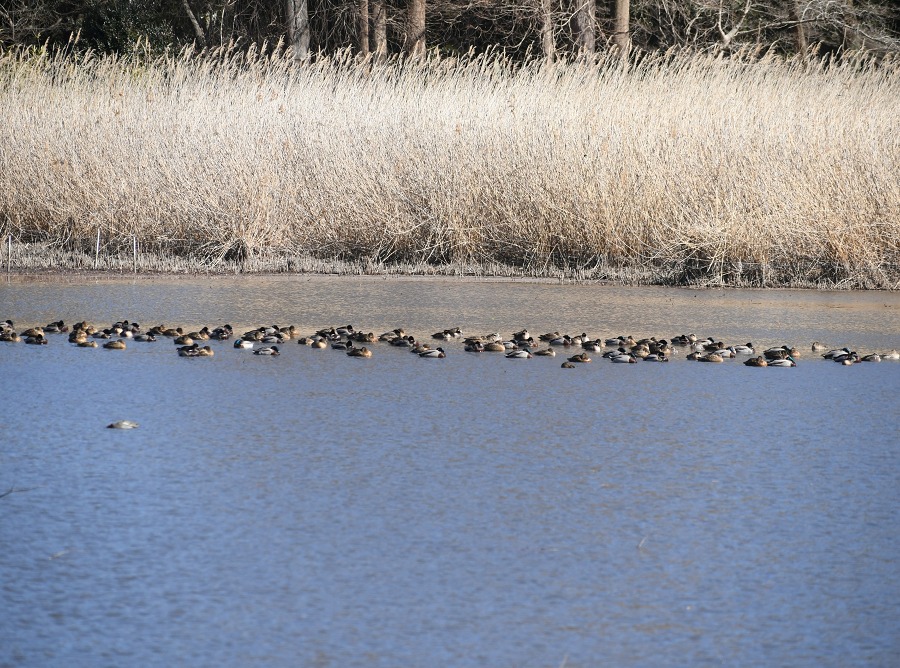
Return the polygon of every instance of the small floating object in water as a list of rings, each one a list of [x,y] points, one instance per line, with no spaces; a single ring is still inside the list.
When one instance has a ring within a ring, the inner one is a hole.
[[[139,424],[135,422],[128,420],[121,420],[107,425],[107,428],[116,429],[134,429],[138,428]]]
[[[561,368],[568,369],[574,369],[576,365],[568,361],[561,363]]]

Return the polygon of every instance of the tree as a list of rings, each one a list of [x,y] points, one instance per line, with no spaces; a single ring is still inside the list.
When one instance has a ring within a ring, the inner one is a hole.
[[[286,9],[289,41],[292,48],[294,58],[298,61],[307,59],[309,55],[310,34],[308,9],[307,0],[286,0]]]
[[[615,22],[614,43],[622,55],[628,54],[631,46],[630,23],[630,0],[616,0],[615,5]]]
[[[413,58],[418,58],[424,55],[426,48],[425,34],[426,16],[426,0],[409,0],[408,4],[406,30],[404,48],[407,54]]]
[[[538,0],[538,8],[540,20],[541,50],[546,59],[551,61],[555,59],[556,51],[554,29],[554,22],[551,4],[551,0]]]
[[[371,7],[373,27],[373,32],[374,50],[376,58],[383,59],[387,54],[388,49],[387,42],[387,21],[385,0],[371,0]]]
[[[575,34],[575,39],[579,55],[586,57],[591,57],[595,52],[596,5],[594,0],[575,0],[576,4],[574,12]]]

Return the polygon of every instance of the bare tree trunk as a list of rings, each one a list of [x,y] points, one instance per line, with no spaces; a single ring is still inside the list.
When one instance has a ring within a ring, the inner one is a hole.
[[[551,6],[551,0],[539,0],[539,7],[541,23],[540,31],[542,51],[545,58],[550,61],[555,59],[556,53],[553,16]]]
[[[192,26],[198,43],[201,47],[206,45],[206,39],[205,34],[189,4],[189,0],[181,0],[186,13]]]
[[[789,10],[789,19],[795,24],[795,28],[797,44],[797,50],[800,55],[804,57],[808,54],[808,43],[803,15],[800,9],[799,3],[795,0],[790,3]]]
[[[626,55],[629,51],[631,46],[630,27],[630,0],[616,0],[615,7],[615,26],[614,43],[622,56]]]
[[[409,0],[408,5],[408,10],[405,41],[404,47],[408,55],[413,58],[418,58],[424,55],[426,47],[425,36],[426,0]]]
[[[359,0],[358,33],[358,44],[360,56],[366,57],[369,53],[369,0]]]
[[[375,56],[379,59],[383,59],[387,54],[387,34],[386,11],[385,0],[371,0],[371,7],[373,26],[373,36]]]
[[[307,59],[309,55],[310,32],[307,0],[286,0],[286,4],[288,23],[288,37],[293,50],[294,60],[299,61]]]
[[[853,50],[859,47],[859,42],[857,32],[857,26],[855,9],[853,0],[846,0],[846,9],[847,17],[844,22],[842,50]]]
[[[574,16],[576,31],[576,42],[580,56],[592,56],[595,52],[595,0],[575,0],[576,6]]]

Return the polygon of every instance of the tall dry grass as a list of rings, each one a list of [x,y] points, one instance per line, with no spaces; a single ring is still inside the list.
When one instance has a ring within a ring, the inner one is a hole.
[[[447,266],[485,273],[503,265],[530,276],[560,275],[652,282],[752,285],[812,285],[895,288],[900,280],[900,68],[892,64],[726,60],[704,55],[660,55],[627,65],[613,59],[594,66],[540,62],[518,67],[495,58],[372,66],[339,58],[296,67],[285,60],[222,53],[129,59],[10,51],[0,58],[0,225],[20,241],[43,242],[53,248],[92,259],[98,228],[107,254],[118,247],[128,259],[134,234],[145,257],[172,258],[198,269],[309,267],[291,258],[358,262],[360,267]]]

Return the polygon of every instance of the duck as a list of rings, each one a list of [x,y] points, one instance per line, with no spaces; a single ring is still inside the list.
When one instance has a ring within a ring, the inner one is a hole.
[[[568,361],[574,363],[589,363],[593,360],[588,356],[586,352],[573,356],[568,358]]]
[[[409,349],[409,353],[419,354],[426,351],[431,349],[431,345],[427,344],[420,343],[415,346]]]
[[[710,352],[698,358],[698,361],[703,362],[716,363],[720,363],[724,361],[723,356],[715,352]]]
[[[209,346],[207,345],[197,350],[197,356],[202,357],[209,357],[214,356],[214,350]]]
[[[491,341],[484,346],[484,350],[488,352],[505,352],[506,350],[504,344],[498,341]]]
[[[574,369],[576,365],[568,361],[566,361],[561,364],[561,368],[570,369]]]
[[[373,353],[366,347],[359,348],[353,348],[347,351],[346,354],[351,357],[371,358]]]
[[[188,335],[182,335],[174,338],[174,345],[190,345],[194,343],[194,339]]]
[[[397,328],[395,329],[384,333],[379,336],[379,341],[386,342],[390,342],[397,338],[401,338],[405,336],[405,330],[402,328]]]
[[[331,348],[335,350],[349,350],[353,348],[353,343],[350,341],[343,341],[339,340],[331,344]]]
[[[413,347],[416,345],[416,341],[413,335],[404,336],[398,337],[390,341],[390,345],[397,347]]]
[[[164,337],[174,338],[182,336],[184,333],[181,327],[172,328],[166,329],[160,332]]]
[[[637,363],[637,358],[634,354],[629,352],[624,354],[615,355],[609,358],[612,363],[625,363],[630,364]]]
[[[751,355],[755,353],[755,350],[751,342],[749,342],[744,345],[731,346],[731,349],[737,354],[744,354]]]
[[[373,332],[366,333],[362,332],[357,332],[351,337],[353,341],[361,343],[373,343],[377,342],[377,338]]]
[[[821,355],[825,359],[832,359],[836,356],[849,354],[851,351],[846,347],[839,349],[833,349]]]
[[[95,342],[97,341],[84,339],[76,342],[76,347],[89,348],[97,348],[99,343]]]
[[[701,351],[693,351],[687,355],[685,359],[692,361],[699,361],[701,357],[705,354]]]
[[[784,344],[783,346],[770,348],[764,351],[764,356],[768,359],[783,359],[789,356],[795,357],[795,358],[800,356],[799,350],[795,347],[790,347]]]
[[[134,335],[133,339],[138,342],[156,342],[157,340],[156,336],[152,334],[147,333],[138,334]]]
[[[586,351],[590,352],[599,353],[603,352],[603,345],[601,339],[595,340],[590,340],[582,342],[581,347]]]
[[[563,346],[567,347],[572,345],[572,339],[570,335],[566,334],[566,335],[559,336],[549,341],[549,345],[554,346]]]
[[[44,332],[43,327],[35,327],[26,330],[20,333],[21,337],[25,338],[39,336],[37,335],[43,336]]]
[[[268,356],[276,356],[280,354],[280,352],[277,346],[267,346],[254,350],[253,354],[257,355]]]
[[[461,329],[458,327],[446,329],[440,332],[437,332],[432,335],[432,338],[440,340],[448,340],[461,337],[462,335]]]
[[[651,353],[642,359],[645,361],[656,362],[668,362],[670,358],[666,355],[661,353]]]
[[[126,342],[122,339],[117,339],[115,340],[109,341],[103,344],[103,347],[107,349],[122,350],[126,349]]]
[[[343,326],[337,327],[335,331],[339,336],[346,337],[351,337],[355,333],[355,329],[352,324],[348,324]]]
[[[577,335],[570,339],[570,345],[575,346],[581,346],[585,342],[589,340],[587,335],[584,331],[581,335]]]
[[[210,334],[210,338],[223,341],[231,338],[233,334],[233,329],[230,324],[226,324],[222,326],[215,328]]]
[[[107,428],[128,430],[129,429],[135,429],[139,427],[139,424],[136,422],[128,420],[121,420],[107,425]]]
[[[900,360],[900,352],[893,350],[886,352],[881,355],[883,359],[888,360]]]
[[[45,333],[64,333],[69,331],[69,327],[64,324],[64,321],[60,320],[58,321],[49,323],[44,327]]]
[[[759,357],[749,359],[743,362],[744,366],[755,367],[764,367],[768,366],[768,362],[766,360],[763,356],[757,356]]]
[[[294,325],[287,326],[283,326],[279,328],[279,332],[283,339],[292,339],[299,334],[298,328]],[[353,335],[352,331],[349,336]]]
[[[195,357],[199,356],[199,344],[194,343],[177,348],[177,354],[182,357]]]
[[[48,344],[48,340],[42,335],[38,335],[36,336],[29,336],[25,338],[25,343],[32,345],[44,345]]]
[[[534,356],[529,351],[525,350],[516,350],[506,353],[505,357],[511,359],[530,359]]]
[[[328,345],[327,340],[323,338],[314,338],[309,345],[314,349],[325,349]]]
[[[445,353],[443,348],[439,347],[431,350],[427,350],[421,353],[419,353],[419,357],[424,358],[445,358]]]
[[[777,347],[766,349],[763,353],[765,358],[770,361],[780,359],[784,359],[790,355],[790,351],[786,346]]]
[[[475,340],[468,342],[464,345],[464,352],[474,352],[479,353],[484,352],[485,348],[483,344],[480,340]]]
[[[539,335],[539,340],[544,342],[548,342],[556,338],[560,337],[560,333],[558,331],[554,332],[550,332],[543,334]]]
[[[663,355],[666,356],[671,355],[674,351],[672,347],[666,340],[662,339],[653,344],[649,346],[649,350],[651,354]]]
[[[676,336],[672,338],[672,344],[677,345],[683,346],[688,345],[697,341],[697,336],[692,333],[690,334],[683,334]]]
[[[192,339],[197,340],[209,340],[211,337],[211,333],[208,327],[204,326],[200,331],[190,332],[187,336]]]
[[[518,332],[514,332],[512,336],[514,340],[523,340],[523,341],[533,339],[527,328],[524,328]]]
[[[811,350],[814,352],[819,352],[826,349],[826,346],[822,343],[818,341],[814,341],[811,345]]]
[[[233,344],[233,348],[238,349],[251,349],[255,346],[255,341],[242,338],[235,340]]]
[[[855,351],[850,351],[852,352],[836,355],[832,357],[832,361],[839,363],[843,362],[848,359],[859,359],[858,353]]]
[[[872,353],[864,356],[860,358],[860,361],[865,362],[880,362],[882,359],[881,355],[876,353]]]
[[[767,366],[772,367],[793,367],[797,366],[796,361],[789,355],[784,358],[780,358],[772,360],[768,360]]]
[[[533,353],[534,355],[543,356],[556,357],[556,351],[552,348],[546,348],[548,349],[538,350]]]
[[[20,342],[21,338],[15,331],[9,330],[4,330],[0,335],[0,342]]]

